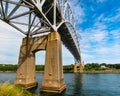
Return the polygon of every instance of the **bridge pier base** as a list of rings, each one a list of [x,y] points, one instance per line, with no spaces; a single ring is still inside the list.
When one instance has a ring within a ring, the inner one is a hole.
[[[30,41],[31,43],[32,38],[24,38],[22,44],[20,51],[18,66],[18,68],[16,74],[16,78],[14,83],[17,84],[19,84],[26,88],[28,88],[33,87],[37,85],[36,77],[35,66],[35,53],[34,53],[30,50],[31,48]]]
[[[81,62],[80,67],[80,71],[78,72],[83,73],[84,72],[83,68],[84,70],[84,66]]]
[[[42,87],[41,85],[40,91],[54,92],[59,93],[63,91],[66,87],[66,84],[64,82],[63,70],[62,63],[62,51],[61,40],[60,36],[58,32],[51,32],[48,36],[47,46],[46,51],[46,59],[45,64],[44,77],[42,83]]]
[[[76,67],[78,67],[77,64],[74,64],[74,73],[78,72],[78,68]]]
[[[81,73],[83,73],[84,65],[80,63],[81,64],[77,63],[79,64],[74,64],[74,73],[78,72],[79,71]]]

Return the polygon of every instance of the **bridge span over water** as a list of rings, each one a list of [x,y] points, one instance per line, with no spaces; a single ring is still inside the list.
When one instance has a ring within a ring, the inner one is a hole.
[[[76,65],[80,67],[80,71],[82,71],[83,67],[81,62],[80,47],[79,43],[78,36],[74,19],[70,6],[67,0],[0,0],[0,19],[16,29],[27,37],[23,38],[23,39],[20,51],[18,66],[15,83],[23,85],[23,86],[28,88],[29,87],[35,86],[37,84],[35,72],[35,52],[42,50],[46,50],[46,54],[45,67],[44,76],[41,88],[41,91],[45,91],[60,92],[66,88],[64,81],[63,71],[62,66],[62,59],[61,40],[63,43],[73,56],[74,57],[76,66],[75,65],[75,73],[77,68]]]

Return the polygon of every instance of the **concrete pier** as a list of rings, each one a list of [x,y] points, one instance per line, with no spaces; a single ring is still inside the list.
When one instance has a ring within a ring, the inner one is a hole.
[[[66,88],[66,84],[64,82],[63,72],[62,61],[62,52],[61,39],[59,34],[57,33],[59,32],[51,32],[48,36],[47,46],[46,53],[45,69],[44,73],[44,77],[42,83],[42,85],[40,91],[55,92],[59,93],[65,89]]]
[[[81,63],[76,63],[78,64],[74,64],[74,73],[78,72],[83,73],[84,65]]]
[[[36,77],[35,66],[35,54],[31,51],[31,47],[30,43],[32,39],[30,38],[24,38],[22,44],[21,48],[20,49],[20,54],[19,58],[18,67],[16,74],[15,84],[19,84],[25,87],[26,88],[33,87],[37,85]]]
[[[51,33],[45,36],[34,37],[24,38],[22,44],[20,51],[19,61],[18,63],[18,67],[16,75],[15,84],[19,84],[25,87],[25,88],[29,88],[37,85],[36,77],[35,66],[35,53],[38,51],[42,50],[46,50],[46,57],[45,64],[44,77],[42,83],[42,85],[40,91],[55,92],[59,93],[63,91],[66,87],[66,84],[64,82],[63,70],[62,63],[62,47],[61,40],[60,36],[58,32],[51,32]]]

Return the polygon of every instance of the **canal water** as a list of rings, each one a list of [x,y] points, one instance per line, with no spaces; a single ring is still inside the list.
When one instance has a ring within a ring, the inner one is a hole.
[[[38,94],[36,95],[39,96],[120,96],[120,74],[83,74],[75,73],[77,74],[71,73],[64,73],[65,82],[67,86],[66,90],[60,94],[46,93],[40,93],[39,89],[40,89],[41,82],[43,77],[43,73],[36,73],[37,75],[38,85],[39,86],[33,89],[29,90],[30,92]],[[10,81],[8,82],[13,83],[15,77],[15,73],[0,73],[0,83],[7,81]]]

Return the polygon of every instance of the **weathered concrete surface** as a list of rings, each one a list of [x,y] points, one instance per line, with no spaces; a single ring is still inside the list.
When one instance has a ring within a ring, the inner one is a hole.
[[[44,36],[40,37],[35,37],[31,38],[33,37],[25,38],[23,39],[21,49],[20,47],[20,52],[18,64],[18,68],[16,74],[15,84],[20,84],[26,88],[32,87],[37,85],[36,77],[35,64],[35,52],[39,50],[45,50],[46,48],[47,36]]]
[[[79,64],[74,64],[74,73],[78,72],[78,68],[76,67],[79,67]]]
[[[84,72],[83,68],[84,70],[84,64],[82,62],[80,65],[80,73],[83,73]]]
[[[20,84],[27,88],[27,87],[31,87],[36,85],[37,84],[35,70],[35,56],[33,52],[32,52],[30,47],[32,46],[28,43],[31,41],[31,38],[27,39],[28,38],[24,38],[23,41],[23,43],[20,50],[20,54],[19,58],[18,67],[16,75],[15,84]]]
[[[47,46],[46,53],[45,69],[44,74],[44,78],[42,82],[41,91],[57,92],[59,93],[65,89],[66,87],[65,83],[64,82],[63,72],[62,61],[62,51],[61,40],[60,36],[58,32],[51,32],[48,36]]]
[[[78,64],[74,64],[74,73],[78,72],[83,73],[84,65],[81,63],[76,63]]]
[[[16,75],[15,84],[20,84],[27,88],[32,87],[37,85],[36,77],[35,66],[35,52],[41,50],[46,50],[46,58],[45,65],[44,78],[42,82],[41,91],[57,92],[59,93],[65,89],[66,87],[65,83],[64,82],[63,72],[62,61],[62,53],[61,40],[60,36],[58,32],[51,32],[50,34],[46,36],[34,37],[24,38],[22,44],[20,51],[19,61],[18,63],[18,67]]]

